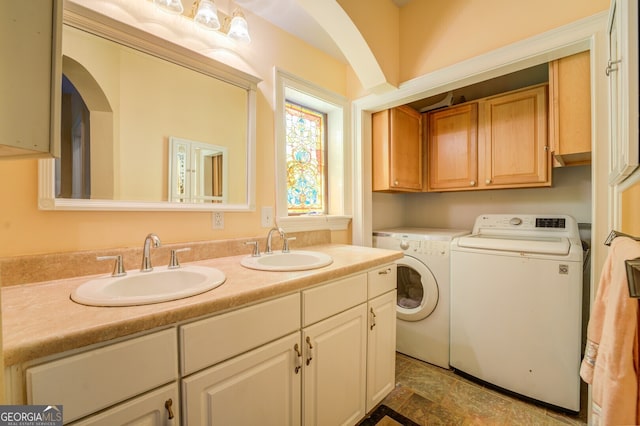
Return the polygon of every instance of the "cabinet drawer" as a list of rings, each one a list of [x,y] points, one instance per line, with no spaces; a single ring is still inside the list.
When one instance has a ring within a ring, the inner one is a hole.
[[[73,426],[102,426],[125,425],[166,426],[164,425],[176,424],[175,419],[180,419],[180,405],[178,387],[177,383],[173,383],[117,405],[107,410],[83,419],[73,424]],[[174,419],[174,423],[170,423],[169,412],[165,405],[171,399],[171,410]],[[63,410],[66,418],[66,410]]]
[[[396,288],[397,284],[397,269],[396,264],[389,264],[375,270],[368,272],[367,283],[368,281],[368,298],[370,299]]]
[[[182,373],[186,375],[222,361],[288,334],[300,328],[300,294],[296,293],[291,295],[258,304],[217,316],[182,326],[180,335],[182,356]]]
[[[340,312],[344,311],[367,300],[367,274],[361,274],[339,280],[311,289],[302,292],[303,302],[303,326],[309,325]]]
[[[27,400],[28,404],[48,405],[61,403],[64,407],[64,421],[68,422],[87,415],[177,379],[177,338],[175,329],[170,329],[96,349],[30,368],[26,370]]]

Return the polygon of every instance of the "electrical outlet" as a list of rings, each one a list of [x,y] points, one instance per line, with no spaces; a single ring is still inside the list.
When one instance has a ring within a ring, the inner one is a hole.
[[[269,206],[265,207],[262,207],[261,212],[261,226],[264,228],[272,228],[274,225],[274,211],[273,207]]]
[[[213,212],[212,219],[212,228],[215,229],[224,229],[224,213],[222,212]]]

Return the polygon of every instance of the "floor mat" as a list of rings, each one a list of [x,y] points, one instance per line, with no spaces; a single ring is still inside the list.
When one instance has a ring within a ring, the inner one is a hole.
[[[359,426],[394,426],[398,425],[405,426],[420,426],[420,425],[393,410],[385,405],[380,405],[367,417],[359,423]]]

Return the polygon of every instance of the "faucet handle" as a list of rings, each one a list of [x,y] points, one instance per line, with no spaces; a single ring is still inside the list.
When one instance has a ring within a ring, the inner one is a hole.
[[[176,249],[172,249],[171,252],[170,260],[169,264],[167,268],[170,269],[175,269],[180,268],[180,264],[178,258],[177,253],[189,251],[192,249],[188,247],[184,247],[186,248]]]
[[[113,271],[111,275],[114,277],[119,277],[124,276],[127,274],[124,267],[121,255],[109,255],[107,256],[99,256],[96,258],[98,261],[109,260],[115,260],[114,267]]]
[[[251,257],[260,257],[260,253],[259,246],[257,241],[248,241],[243,244],[248,245],[252,245],[254,246]]]
[[[296,239],[296,237],[285,237],[284,240],[283,244],[282,253],[288,253],[290,252],[289,241],[297,240]]]

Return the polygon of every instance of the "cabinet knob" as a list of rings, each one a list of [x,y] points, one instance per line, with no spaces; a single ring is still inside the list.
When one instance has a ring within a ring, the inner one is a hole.
[[[492,181],[490,180],[492,179],[486,179],[485,182],[488,186],[489,183],[490,185]]]
[[[472,180],[471,182],[470,180],[470,186],[474,186],[476,185],[476,181]]]
[[[399,181],[398,180],[394,180],[393,184],[394,186],[398,186],[399,185]]]

